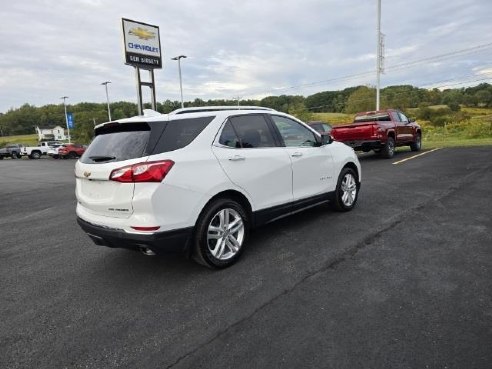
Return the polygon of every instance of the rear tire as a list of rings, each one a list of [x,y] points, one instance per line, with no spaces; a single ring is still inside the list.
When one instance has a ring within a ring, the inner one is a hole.
[[[337,211],[344,212],[352,210],[356,203],[358,198],[359,186],[356,172],[352,168],[344,167],[339,176],[333,200],[331,204],[333,209]]]
[[[32,152],[30,156],[31,159],[40,159],[41,155],[41,153],[37,151],[33,152]]]
[[[219,269],[228,267],[232,265],[239,259],[249,235],[250,221],[246,212],[242,206],[232,199],[222,198],[214,201],[205,207],[200,216],[195,227],[193,239],[193,259],[198,263],[210,268]]]
[[[77,156],[75,152],[69,152],[68,157],[70,159],[75,159]]]
[[[421,135],[419,132],[416,136],[415,141],[411,144],[410,145],[411,151],[420,151],[421,149]]]
[[[381,152],[382,156],[385,158],[389,159],[393,157],[394,156],[395,148],[395,142],[393,138],[392,137],[388,137],[386,143]]]

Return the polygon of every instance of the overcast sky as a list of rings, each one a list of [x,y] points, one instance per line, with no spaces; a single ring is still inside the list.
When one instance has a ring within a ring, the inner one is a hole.
[[[189,101],[198,98],[257,98],[269,95],[291,94],[308,95],[321,91],[342,89],[349,86],[375,84],[375,73],[362,74],[375,69],[377,0],[252,0],[244,1],[222,0],[181,0],[177,1],[159,0],[25,0],[9,1],[2,1],[0,13],[0,113],[27,103],[37,105],[61,103],[60,96],[69,95],[68,103],[86,102],[105,102],[104,87],[99,84],[109,79],[110,100],[136,102],[135,74],[132,67],[124,65],[121,17],[159,26],[163,58],[163,68],[156,71],[157,101],[179,100],[178,63],[169,59],[181,53],[189,57],[182,62],[184,100]],[[385,35],[386,72],[382,77],[382,85],[409,84],[421,87],[458,87],[492,81],[492,0],[382,0],[382,31]],[[433,56],[442,57],[422,61]],[[350,79],[343,77],[357,75]]]

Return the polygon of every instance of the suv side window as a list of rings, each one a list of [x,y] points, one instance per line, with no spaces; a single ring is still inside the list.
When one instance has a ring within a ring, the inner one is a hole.
[[[313,147],[316,143],[316,139],[314,133],[310,130],[295,121],[285,117],[273,115],[271,115],[272,121],[273,119],[275,125],[278,129],[286,147],[295,147],[302,146]]]
[[[229,120],[234,131],[239,142],[241,148],[252,148],[273,147],[277,146],[267,122],[262,115],[244,115],[240,116],[235,116],[230,118]],[[233,147],[238,147],[236,141],[235,146],[227,145]]]
[[[221,135],[219,141],[220,144],[226,146],[233,148],[241,148],[241,145],[239,140],[234,130],[230,121],[228,120],[225,125],[221,133]]]

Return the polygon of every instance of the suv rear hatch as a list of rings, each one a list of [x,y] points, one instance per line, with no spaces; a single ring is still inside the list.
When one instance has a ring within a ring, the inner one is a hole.
[[[135,183],[122,183],[110,180],[111,172],[118,168],[146,160],[148,148],[152,138],[150,126],[146,122],[134,123],[122,123],[112,122],[96,128],[96,136],[82,157],[77,163],[75,168],[77,197],[80,204],[89,212],[99,215],[120,218],[128,218],[133,212],[132,202]]]
[[[130,174],[130,178],[126,175],[134,169],[129,171],[128,166],[145,163],[149,165],[139,165],[138,168],[154,168],[158,165],[162,171],[170,170],[173,163],[168,160],[155,161],[149,162],[149,156],[181,149],[191,143],[215,117],[213,116],[190,118],[179,116],[169,121],[167,115],[163,115],[161,121],[145,122],[110,122],[96,128],[96,136],[76,165],[75,171],[76,177],[76,191],[78,202],[87,212],[97,215],[119,218],[129,218],[133,213],[134,209],[132,205],[136,182],[156,182],[162,179],[150,178],[138,179]],[[114,171],[113,180],[109,179]],[[160,175],[166,175],[160,171]],[[121,175],[124,170],[125,175]]]

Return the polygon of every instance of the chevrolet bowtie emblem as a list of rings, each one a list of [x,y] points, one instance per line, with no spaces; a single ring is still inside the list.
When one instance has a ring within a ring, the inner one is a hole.
[[[141,27],[138,27],[130,29],[129,34],[137,37],[140,39],[146,40],[153,39],[156,37],[155,34],[155,32],[153,32]]]
[[[82,174],[86,177],[89,177],[91,174],[91,172],[88,172],[86,171]]]

